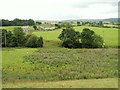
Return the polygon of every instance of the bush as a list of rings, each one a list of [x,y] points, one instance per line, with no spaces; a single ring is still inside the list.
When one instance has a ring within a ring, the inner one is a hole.
[[[35,48],[38,47],[43,47],[43,38],[42,37],[38,37],[34,35],[27,35],[26,38],[27,36],[26,46],[29,47]]]

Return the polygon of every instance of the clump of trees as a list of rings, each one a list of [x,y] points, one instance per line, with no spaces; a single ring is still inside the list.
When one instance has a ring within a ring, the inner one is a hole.
[[[103,45],[103,41],[102,37],[98,35],[93,31],[89,29],[86,28],[84,29],[83,30],[81,33],[77,31],[76,31],[71,27],[69,28],[63,29],[62,33],[60,34],[58,38],[62,41],[62,46],[68,48],[101,48]]]
[[[22,26],[31,25],[29,26],[35,25],[35,24],[34,20],[30,19],[28,20],[24,20],[16,18],[16,19],[10,21],[8,20],[3,19],[1,20],[2,22],[2,26]]]
[[[58,38],[61,40],[62,40],[62,45],[63,47],[74,48],[78,48],[80,43],[79,41],[80,37],[80,33],[76,31],[75,32],[73,28],[68,28],[68,26],[65,30],[64,28],[61,34],[60,34]]]
[[[74,26],[70,23],[68,22],[62,22],[58,24],[55,24],[55,27],[59,28],[72,27]]]
[[[14,28],[13,32],[9,31],[5,30],[7,29],[2,29],[2,46],[5,47],[33,47],[31,48],[39,47],[43,47],[43,38],[42,37],[38,37],[34,35],[30,34],[26,35],[21,28]]]

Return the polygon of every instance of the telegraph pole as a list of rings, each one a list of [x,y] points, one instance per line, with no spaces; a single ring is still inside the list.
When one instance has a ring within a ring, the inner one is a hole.
[[[5,33],[5,48],[6,46],[6,31]]]
[[[104,41],[103,42],[103,47],[102,45],[103,49],[105,45]],[[103,40],[104,40],[104,29],[103,31]]]

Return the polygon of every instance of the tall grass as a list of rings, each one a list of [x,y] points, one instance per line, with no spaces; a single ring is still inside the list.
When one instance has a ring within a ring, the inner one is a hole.
[[[53,81],[64,80],[87,79],[112,78],[117,77],[117,60],[118,62],[117,55],[117,49],[113,48],[114,49],[75,49],[57,48],[47,48],[45,47],[40,49],[32,48],[34,49],[28,48],[21,48],[23,49],[17,48],[13,48],[9,49],[5,48],[3,50],[3,83],[12,82],[12,83],[30,81]]]

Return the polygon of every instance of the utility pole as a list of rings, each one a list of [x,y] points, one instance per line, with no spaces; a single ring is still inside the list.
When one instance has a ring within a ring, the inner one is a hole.
[[[5,48],[6,46],[6,31],[5,33]]]
[[[103,42],[103,47],[102,45],[103,49],[105,45],[104,41]],[[103,31],[103,40],[104,40],[104,29]]]

